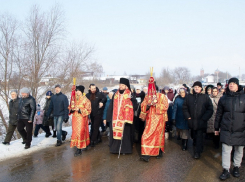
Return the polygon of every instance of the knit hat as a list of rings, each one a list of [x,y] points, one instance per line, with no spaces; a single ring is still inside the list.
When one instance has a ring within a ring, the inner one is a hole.
[[[103,91],[107,91],[108,89],[109,88],[105,87],[104,86]]]
[[[58,84],[54,86],[56,87],[55,88],[59,87],[60,89],[61,87],[62,86]]]
[[[239,80],[238,79],[233,77],[234,78],[230,78],[228,82],[228,85],[232,82],[238,85],[239,87]]]
[[[192,87],[198,86],[202,88],[202,83],[200,81],[196,81],[196,83],[195,81]]]
[[[18,94],[18,91],[15,89],[14,89],[10,91],[10,94],[14,93]]]
[[[20,92],[21,93],[25,93],[30,94],[30,90],[27,88],[25,87],[21,89]]]
[[[83,93],[84,93],[85,87],[81,85],[77,86],[76,85],[76,90],[81,91]]]
[[[164,86],[163,90],[169,90],[169,87],[168,86]]]
[[[50,91],[49,90],[46,94],[46,96],[52,96],[54,94]]]

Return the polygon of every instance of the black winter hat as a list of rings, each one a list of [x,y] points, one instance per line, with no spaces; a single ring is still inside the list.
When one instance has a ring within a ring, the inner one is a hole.
[[[219,82],[218,81],[217,86],[221,86],[223,85]]]
[[[236,78],[230,78],[228,82],[228,86],[231,82],[233,82],[239,86],[239,80]]]
[[[120,78],[120,84],[123,84],[127,86],[130,91],[131,91],[129,80],[125,78]]]
[[[195,81],[192,87],[198,86],[202,88],[202,83],[200,81],[196,81],[196,83]]]
[[[78,90],[82,92],[83,93],[84,93],[85,87],[81,85],[77,86],[76,85],[76,90]]]

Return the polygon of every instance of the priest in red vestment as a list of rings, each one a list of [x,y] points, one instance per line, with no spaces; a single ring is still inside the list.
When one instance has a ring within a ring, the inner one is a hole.
[[[74,155],[75,157],[82,154],[82,149],[87,147],[90,143],[89,132],[88,120],[88,116],[91,112],[91,104],[90,100],[88,100],[86,96],[83,95],[84,89],[85,89],[83,85],[82,87],[81,85],[76,87],[76,99],[75,103],[74,108],[71,109],[72,114],[72,133],[70,147],[77,147],[77,149]]]
[[[119,89],[114,95],[108,109],[107,116],[107,121],[110,121],[111,125],[110,126],[110,138],[109,145],[111,154],[112,153],[124,153],[122,154],[132,153],[133,141],[133,126],[134,110],[133,106],[134,104],[133,102],[137,103],[136,99],[135,98],[132,102],[132,98],[130,88],[129,80],[125,78],[121,78],[120,80]]]
[[[141,112],[140,117],[144,122],[146,119],[146,124],[144,132],[141,139],[141,160],[148,162],[151,155],[152,156],[156,156],[157,158],[161,158],[164,151],[165,133],[165,122],[167,119],[168,102],[167,97],[160,93],[157,93],[156,86],[154,80],[155,79],[151,76],[149,81],[148,90],[148,94],[145,98],[141,105]]]

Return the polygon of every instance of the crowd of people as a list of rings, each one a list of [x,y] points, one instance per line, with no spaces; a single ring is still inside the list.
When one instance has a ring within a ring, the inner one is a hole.
[[[43,108],[39,105],[31,95],[28,88],[22,88],[20,91],[21,96],[19,99],[17,90],[11,90],[11,100],[9,104],[9,125],[3,145],[9,145],[16,127],[22,138],[25,150],[31,147],[32,135],[37,138],[40,127],[46,133],[45,137],[50,137],[51,135],[50,126],[53,132],[53,137],[57,139],[56,147],[60,146],[66,138],[67,132],[62,129],[62,124],[68,122],[70,114],[72,117],[72,133],[70,147],[76,147],[75,157],[81,155],[83,150],[87,150],[90,147],[96,147],[102,140],[102,135],[107,129],[109,140],[109,152],[116,154],[131,154],[133,151],[133,143],[139,143],[141,147],[141,154],[140,158],[142,161],[149,162],[150,157],[154,156],[158,159],[163,157],[165,137],[165,133],[171,134],[175,131],[177,136],[177,140],[181,140],[181,150],[185,151],[188,150],[188,140],[192,139],[194,148],[193,159],[200,159],[201,155],[204,151],[204,138],[212,140],[214,149],[219,149],[221,142],[222,148],[222,163],[223,171],[219,178],[224,180],[230,177],[231,153],[234,151],[233,159],[234,163],[232,174],[235,178],[240,176],[239,169],[242,161],[245,142],[245,99],[244,90],[237,78],[231,78],[224,89],[222,83],[217,83],[217,86],[210,85],[203,87],[202,83],[198,81],[194,82],[191,89],[185,83],[177,89],[170,88],[164,85],[163,89],[159,89],[152,75],[149,80],[148,87],[143,87],[130,85],[129,79],[121,78],[119,84],[119,88],[109,91],[106,86],[100,91],[98,87],[94,84],[90,84],[88,94],[85,93],[85,87],[81,85],[76,86],[75,93],[76,97],[72,107],[69,104],[67,96],[61,92],[61,85],[55,85],[55,95],[50,90],[46,94],[46,101]],[[33,124],[35,129],[33,134]],[[91,128],[89,131],[89,124]]]

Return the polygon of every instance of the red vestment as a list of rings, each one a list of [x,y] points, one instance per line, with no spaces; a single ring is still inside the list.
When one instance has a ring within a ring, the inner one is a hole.
[[[91,104],[90,100],[88,100],[86,96],[80,96],[76,98],[75,107],[75,109],[80,109],[81,113],[81,114],[77,111],[74,112],[72,118],[72,133],[71,142],[70,146],[71,148],[75,146],[79,149],[85,148],[89,145],[90,141],[89,135],[88,116],[91,112]]]
[[[156,97],[157,101],[156,106],[150,106],[149,110],[147,110],[147,105],[149,101],[148,94],[145,98],[141,105],[141,111],[140,118],[144,120],[146,120],[146,125],[141,141],[141,154],[144,155],[156,156],[159,155],[159,149],[161,149],[164,153],[165,127],[165,121],[167,121],[168,100],[167,99],[163,94],[157,93],[156,92]]]
[[[113,139],[120,140],[122,139],[125,122],[126,123],[132,124],[133,122],[134,115],[133,106],[131,100],[131,93],[129,89],[126,89],[123,94],[120,94],[119,91],[116,92],[114,97],[113,108],[112,128],[113,132]]]

